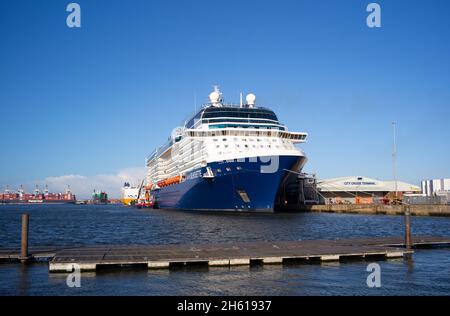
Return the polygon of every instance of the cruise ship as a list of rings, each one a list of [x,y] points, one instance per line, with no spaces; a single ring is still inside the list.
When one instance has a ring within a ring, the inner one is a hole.
[[[206,211],[261,212],[273,212],[280,185],[291,172],[299,173],[307,160],[305,153],[295,145],[306,141],[307,133],[288,131],[287,127],[280,123],[275,113],[268,108],[256,106],[256,98],[254,94],[247,94],[245,103],[241,93],[240,104],[228,104],[224,103],[222,94],[216,86],[209,96],[209,102],[203,106],[179,127],[174,129],[167,142],[152,153],[146,160],[147,170],[147,183],[153,187],[152,193],[156,207],[163,209]]]

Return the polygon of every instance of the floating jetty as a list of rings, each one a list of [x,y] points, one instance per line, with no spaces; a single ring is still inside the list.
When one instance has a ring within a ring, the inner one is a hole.
[[[450,246],[450,237],[414,236],[412,240],[412,249],[406,248],[404,237],[385,237],[326,240],[283,241],[263,242],[229,243],[202,245],[142,245],[120,246],[102,246],[60,249],[44,248],[30,249],[31,257],[36,259],[49,261],[49,272],[70,272],[76,267],[82,271],[94,271],[104,269],[121,268],[165,269],[183,266],[200,265],[212,267],[219,266],[225,267],[241,265],[300,263],[336,261],[342,261],[356,259],[363,260],[399,258],[412,253],[414,248],[444,246]],[[5,249],[0,251],[0,261],[20,261],[20,250]]]

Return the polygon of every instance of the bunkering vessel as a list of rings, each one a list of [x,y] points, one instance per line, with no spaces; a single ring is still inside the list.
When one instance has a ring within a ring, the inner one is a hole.
[[[147,158],[147,183],[153,185],[152,193],[156,208],[207,211],[273,212],[279,186],[290,172],[300,172],[307,159],[303,152],[294,144],[306,142],[307,133],[291,132],[280,123],[275,113],[271,109],[255,106],[256,97],[252,94],[247,95],[245,105],[241,99],[240,104],[224,104],[220,90],[216,87],[209,97],[209,103],[205,105],[180,127],[175,129],[168,141]]]
[[[121,199],[123,204],[129,206],[135,204],[139,196],[140,188],[139,186],[131,186],[129,182],[125,182],[123,187],[122,188],[122,199]]]
[[[144,179],[139,186],[131,186],[129,182],[125,182],[122,191],[122,203],[127,206],[135,206],[139,208],[151,208],[153,205],[153,201],[151,195],[151,191],[152,185],[144,185]]]

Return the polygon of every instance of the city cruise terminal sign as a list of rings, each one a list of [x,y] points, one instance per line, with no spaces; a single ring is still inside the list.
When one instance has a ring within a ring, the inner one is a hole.
[[[370,181],[347,181],[343,183],[346,186],[354,186],[371,185],[376,185],[376,182]]]

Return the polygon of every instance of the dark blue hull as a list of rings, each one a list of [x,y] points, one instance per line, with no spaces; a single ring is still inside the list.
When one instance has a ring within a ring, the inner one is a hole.
[[[153,191],[156,206],[163,209],[195,210],[200,211],[229,211],[252,212],[273,212],[275,200],[279,186],[288,173],[286,170],[293,170],[298,171],[303,165],[306,158],[302,156],[278,156],[274,157],[262,157],[253,162],[248,159],[244,161],[225,161],[208,164],[214,175],[213,179],[203,177],[207,170],[206,166],[188,174],[185,181]]]

